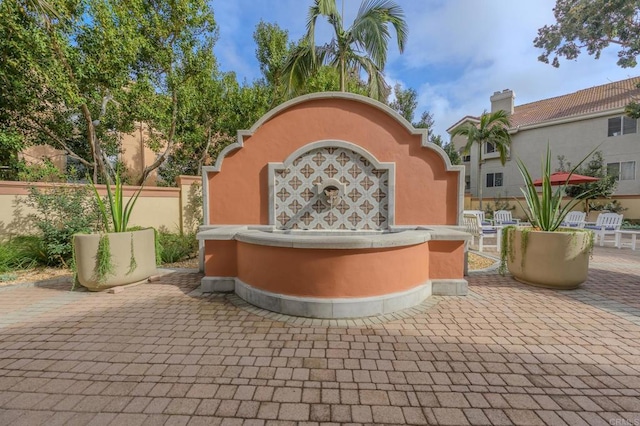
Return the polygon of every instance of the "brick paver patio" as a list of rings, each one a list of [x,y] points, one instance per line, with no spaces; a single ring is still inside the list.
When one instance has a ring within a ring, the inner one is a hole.
[[[0,288],[0,425],[204,424],[268,424],[304,422],[476,425],[554,425],[567,424],[640,425],[640,252],[597,247],[593,258],[588,282],[580,290],[563,292],[533,288],[494,274],[470,276],[470,296],[432,299],[407,314],[366,320],[332,322],[285,317],[246,306],[233,295],[204,296],[198,293],[199,274],[174,272],[156,283],[130,288],[119,294],[68,292],[68,284]]]

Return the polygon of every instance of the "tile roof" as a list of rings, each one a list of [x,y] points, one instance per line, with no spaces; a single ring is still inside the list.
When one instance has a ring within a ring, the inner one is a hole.
[[[622,108],[633,100],[640,100],[640,89],[636,87],[640,82],[640,77],[634,77],[628,79],[585,89],[569,94],[542,100],[514,107],[514,112],[510,118],[513,127],[529,125],[586,114]]]

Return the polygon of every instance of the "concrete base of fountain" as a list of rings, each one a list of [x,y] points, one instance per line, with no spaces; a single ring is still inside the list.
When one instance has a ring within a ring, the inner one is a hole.
[[[386,314],[418,305],[431,295],[465,295],[467,290],[467,284],[457,266],[448,261],[452,252],[462,251],[469,234],[447,227],[393,227],[387,231],[314,231],[310,230],[286,231],[276,230],[269,226],[218,226],[203,228],[197,237],[205,243],[205,275],[200,286],[203,292],[234,292],[247,302],[259,307],[284,314],[316,318],[352,318]]]

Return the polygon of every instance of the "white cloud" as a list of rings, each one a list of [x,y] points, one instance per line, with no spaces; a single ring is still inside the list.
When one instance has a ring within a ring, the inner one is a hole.
[[[394,0],[404,9],[409,28],[409,40],[403,55],[398,52],[393,31],[386,71],[387,82],[393,85],[397,82],[417,90],[419,95],[418,116],[425,110],[432,111],[435,121],[435,133],[445,136],[448,127],[466,115],[477,115],[490,108],[489,98],[493,92],[507,88],[515,91],[517,105],[561,95],[585,88],[637,75],[633,71],[617,68],[615,47],[604,52],[600,60],[596,60],[584,53],[575,61],[562,61],[559,70],[536,60],[541,52],[532,45],[538,28],[554,22],[552,10],[556,0],[505,1],[501,0]],[[288,31],[292,40],[297,40],[305,33],[308,8],[313,1],[283,0],[272,2],[264,0],[220,0],[213,3],[216,18],[221,28],[220,38],[216,52],[224,70],[236,70],[239,77],[251,80],[260,74],[254,56],[255,47],[251,36],[260,18],[268,22],[275,22]],[[360,0],[345,0],[345,26],[350,25],[359,10]],[[318,26],[317,42],[328,42],[333,31],[322,19]]]
[[[518,1],[508,2],[496,0],[459,0],[440,2],[424,2],[400,1],[405,10],[410,29],[409,45],[403,55],[392,55],[389,67],[393,69],[393,74],[400,76],[419,91],[419,110],[430,110],[434,116],[436,133],[446,136],[446,129],[466,115],[477,115],[490,108],[489,96],[495,91],[509,88],[515,91],[518,105],[568,93],[584,88],[626,78],[634,74],[629,70],[621,70],[615,64],[615,51],[605,51],[599,61],[585,54],[581,55],[577,61],[563,61],[559,70],[536,60],[541,51],[532,45],[538,28],[554,22],[552,10],[555,0]]]

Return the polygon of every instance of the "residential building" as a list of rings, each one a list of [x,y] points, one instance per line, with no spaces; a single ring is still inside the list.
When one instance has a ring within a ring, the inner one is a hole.
[[[624,80],[582,90],[573,93],[516,106],[514,91],[508,89],[494,93],[490,98],[492,111],[503,110],[510,114],[512,143],[508,160],[504,167],[500,162],[498,153],[493,151],[492,146],[487,146],[482,157],[484,161],[482,172],[483,198],[521,196],[523,181],[516,164],[515,158],[521,159],[530,171],[534,180],[540,177],[541,163],[548,142],[553,156],[552,170],[559,168],[558,156],[564,156],[565,161],[575,164],[595,148],[601,151],[609,172],[618,176],[619,180],[615,195],[640,195],[640,132],[637,121],[624,115],[624,107],[633,100],[640,101],[640,76]],[[466,169],[466,185],[472,196],[477,196],[477,185],[478,149],[475,144],[469,155],[463,158]],[[446,130],[450,133],[465,123],[479,123],[479,117],[466,116]],[[461,150],[466,144],[466,137],[457,136],[451,142]]]

